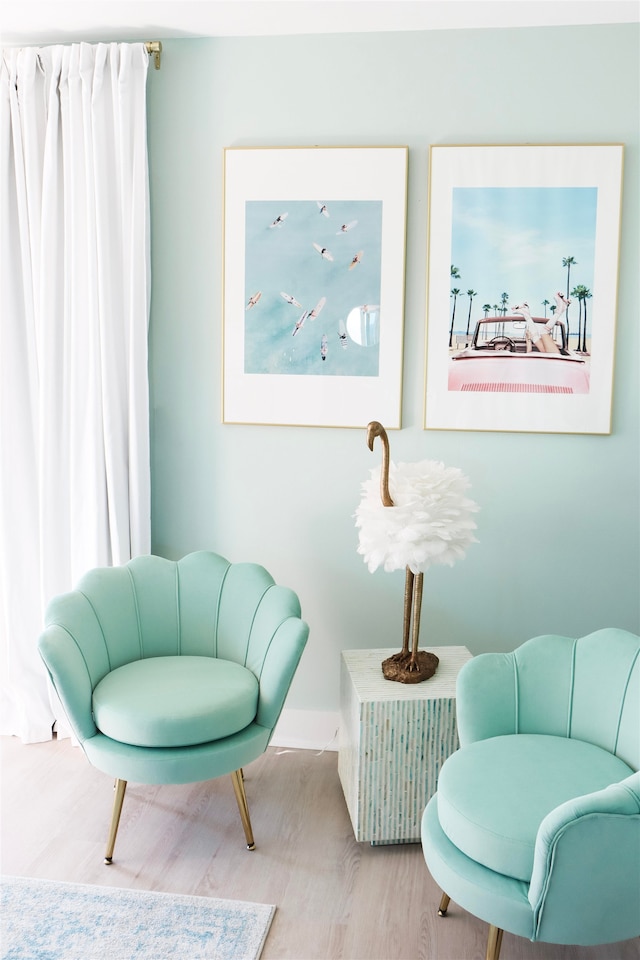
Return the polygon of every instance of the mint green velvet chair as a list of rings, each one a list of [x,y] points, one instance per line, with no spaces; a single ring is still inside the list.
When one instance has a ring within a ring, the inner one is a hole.
[[[457,712],[460,748],[442,764],[437,792],[426,807],[422,823],[422,846],[428,870],[444,892],[438,913],[445,916],[450,900],[490,924],[486,958],[498,960],[503,931],[538,941],[561,944],[592,945],[622,941],[640,934],[640,638],[621,629],[603,629],[578,640],[548,635],[529,640],[511,654],[481,654],[463,666],[457,682]]]
[[[260,756],[268,746],[309,634],[308,625],[302,621],[298,598],[290,589],[277,585],[264,567],[250,563],[232,563],[214,553],[201,551],[174,562],[155,556],[138,557],[122,566],[92,570],[83,577],[73,592],[55,598],[48,606],[39,651],[77,739],[90,763],[116,780],[115,800],[104,862],[111,863],[127,781],[154,784],[183,784],[231,775],[249,850],[255,847],[241,768]]]

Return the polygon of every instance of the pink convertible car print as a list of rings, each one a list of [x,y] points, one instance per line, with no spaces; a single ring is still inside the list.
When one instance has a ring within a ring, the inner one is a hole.
[[[493,317],[478,321],[472,338],[465,349],[453,354],[450,360],[448,383],[448,391],[543,394],[584,394],[589,392],[589,359],[568,349],[565,323],[561,320],[555,322],[543,317],[532,317],[528,315]],[[536,345],[538,331],[550,335],[557,349],[542,352]]]

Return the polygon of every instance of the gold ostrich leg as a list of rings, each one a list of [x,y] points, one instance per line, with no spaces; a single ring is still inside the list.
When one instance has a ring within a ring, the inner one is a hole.
[[[418,661],[418,649],[420,625],[420,620],[423,586],[423,573],[419,572],[414,579],[412,616],[413,620],[412,645],[411,655],[407,669],[414,671],[420,669]]]
[[[403,643],[401,651],[393,655],[385,662],[398,664],[400,669],[411,669],[407,666],[410,662],[411,656],[409,641],[411,633],[411,627],[412,609],[414,605],[414,601],[415,577],[408,565],[406,569],[403,620]],[[385,669],[383,666],[383,673]]]
[[[382,664],[382,672],[386,679],[404,683],[418,683],[427,680],[435,674],[440,660],[434,653],[419,650],[420,617],[423,591],[423,572],[414,575],[407,566],[404,613],[404,638],[402,651],[385,659]],[[408,639],[411,632],[412,639],[410,652]]]
[[[403,631],[403,642],[402,651],[400,656],[404,658],[409,655],[409,640],[411,624],[412,607],[414,600],[414,574],[407,565],[406,570],[405,585],[404,608]]]

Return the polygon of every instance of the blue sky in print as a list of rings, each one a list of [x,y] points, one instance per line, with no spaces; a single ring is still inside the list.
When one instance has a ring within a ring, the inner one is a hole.
[[[563,265],[563,258],[573,257],[575,261],[570,273],[570,288],[584,284],[594,296],[594,269],[597,191],[595,187],[513,187],[467,188],[453,188],[451,263],[460,271],[459,279],[450,278],[450,287],[461,291],[456,312],[456,331],[466,325],[469,304],[468,289],[476,291],[472,301],[471,330],[477,319],[484,316],[483,305],[501,305],[502,293],[508,293],[507,314],[510,306],[527,301],[533,315],[545,316],[544,299],[554,304],[554,294],[559,291],[566,294],[567,270]],[[577,322],[578,304],[575,299],[571,312]],[[589,328],[598,320],[589,313]]]

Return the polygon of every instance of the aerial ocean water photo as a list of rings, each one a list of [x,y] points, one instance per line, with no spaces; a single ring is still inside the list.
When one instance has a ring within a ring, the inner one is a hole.
[[[249,374],[374,377],[379,373],[382,225],[383,202],[379,200],[332,201],[330,197],[290,201],[246,201],[245,206],[245,294],[244,373]]]

